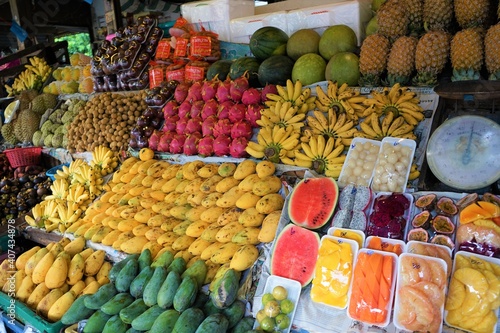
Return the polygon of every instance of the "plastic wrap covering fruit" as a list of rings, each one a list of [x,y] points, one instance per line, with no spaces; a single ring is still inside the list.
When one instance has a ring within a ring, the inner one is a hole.
[[[377,194],[370,211],[367,232],[367,236],[376,236],[403,240],[405,235],[405,229],[409,219],[413,198],[410,194],[381,192]]]

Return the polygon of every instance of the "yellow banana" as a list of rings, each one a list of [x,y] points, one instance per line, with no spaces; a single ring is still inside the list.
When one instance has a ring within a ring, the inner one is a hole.
[[[402,112],[401,115],[407,123],[414,126],[418,125],[419,121],[411,114],[406,112]]]
[[[382,137],[384,136],[382,130],[380,126],[379,119],[378,115],[374,113],[374,114],[371,115],[371,125],[373,129],[377,134],[377,136]]]
[[[265,157],[264,151],[258,151],[252,148],[250,148],[247,144],[247,147],[245,149],[246,152],[251,156],[255,158],[261,159]]]
[[[385,136],[389,135],[388,134],[388,130],[390,126],[394,119],[394,113],[390,112],[384,116],[381,126],[382,134]]]
[[[302,84],[300,80],[296,80],[295,82],[293,91],[292,96],[292,101],[296,101],[302,93]]]
[[[394,131],[405,123],[405,120],[403,116],[400,116],[393,120],[387,131],[387,135],[390,136],[391,136]],[[392,114],[392,111],[391,113],[388,114]]]
[[[294,84],[292,80],[288,79],[287,78],[286,85],[286,90],[288,98],[285,100],[292,100],[292,99],[294,92]]]
[[[289,98],[288,94],[286,90],[283,86],[279,85],[276,85],[277,90],[280,97],[281,96],[285,101],[288,100],[289,100]]]
[[[333,137],[329,137],[327,141],[323,152],[323,156],[327,156],[333,151],[335,144],[335,140]]]
[[[340,145],[338,146],[328,155],[324,157],[328,160],[330,160],[334,158],[339,156],[344,150],[345,146],[344,145]]]
[[[372,139],[376,139],[378,136],[377,134],[370,125],[369,125],[364,121],[359,124],[361,130],[365,135],[366,133],[366,138]]]
[[[326,143],[325,139],[323,135],[318,135],[316,141],[317,139],[317,145],[318,155],[323,156],[326,144]]]

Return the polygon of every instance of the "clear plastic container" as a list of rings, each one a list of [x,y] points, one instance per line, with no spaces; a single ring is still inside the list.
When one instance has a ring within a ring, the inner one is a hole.
[[[498,278],[500,271],[500,259],[480,255],[463,251],[458,251],[454,256],[452,279],[449,286],[446,301],[446,309],[444,313],[444,322],[449,326],[457,328],[469,332],[496,332],[498,323],[500,288],[500,282]],[[465,292],[464,301],[460,305],[456,303],[462,292]],[[465,289],[460,283],[465,285]],[[492,330],[486,330],[487,327]]]
[[[357,242],[358,243],[358,247],[359,249],[363,247],[365,242],[365,233],[359,230],[343,228],[336,227],[332,227],[327,230],[327,235],[343,238],[349,239]]]
[[[378,192],[372,202],[372,204],[368,212],[368,224],[366,232],[367,236],[376,236],[394,239],[405,240],[406,238],[406,228],[408,223],[410,223],[411,213],[413,202],[413,195],[406,193]],[[390,202],[383,203],[382,200],[394,198],[403,195],[407,200],[408,204],[402,215],[396,216],[395,205]],[[380,204],[384,209],[379,210],[385,212],[384,208],[388,206],[387,216],[379,215],[377,208]]]
[[[418,241],[409,241],[406,245],[406,252],[416,254],[443,259],[447,263],[448,278],[451,274],[453,264],[452,259],[452,250],[448,247],[443,245],[427,243]]]
[[[349,184],[369,186],[373,176],[375,165],[381,144],[380,141],[373,140],[356,137],[352,141],[347,154],[346,159],[338,179],[338,185],[342,188]]]
[[[411,167],[416,146],[415,140],[386,137],[382,141],[376,164],[375,165],[373,177],[371,184],[372,190],[379,192],[405,192],[407,182]]]
[[[318,303],[337,309],[345,309],[348,303],[350,286],[353,272],[353,267],[358,250],[358,242],[349,239],[325,235],[321,240],[318,257],[315,268],[315,275],[313,279],[310,293],[312,301]],[[345,245],[349,248],[351,255],[348,255],[348,250],[343,249]]]
[[[438,333],[442,331],[445,294],[447,286],[446,267],[446,263],[442,259],[408,253],[403,253],[398,258],[398,272],[395,296],[394,311],[393,321],[396,328],[409,331],[426,331],[432,333]]]
[[[397,262],[397,255],[393,253],[363,248],[359,250],[356,260],[351,286],[347,314],[351,319],[363,322],[369,325],[375,325],[379,327],[386,327],[390,322],[396,282]],[[379,266],[375,265],[379,262]],[[390,270],[385,268],[393,268]]]
[[[368,249],[376,250],[393,253],[398,256],[404,252],[405,252],[406,244],[405,242],[401,240],[382,237],[376,236],[367,237],[365,242],[364,247]]]

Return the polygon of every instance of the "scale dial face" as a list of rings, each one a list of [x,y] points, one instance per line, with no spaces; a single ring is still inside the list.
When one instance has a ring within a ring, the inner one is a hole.
[[[479,116],[467,115],[465,116],[458,116],[445,121],[432,134],[428,142],[426,154],[428,165],[435,176],[443,183],[456,189],[469,190],[479,189],[491,185],[500,178],[500,125],[490,119]]]

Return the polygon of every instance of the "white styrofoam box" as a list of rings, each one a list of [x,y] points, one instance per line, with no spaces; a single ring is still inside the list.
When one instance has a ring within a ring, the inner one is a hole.
[[[364,0],[353,0],[334,3],[328,5],[324,5],[288,11],[287,19],[289,34],[293,34],[296,30],[308,28],[316,30],[320,35],[329,27],[333,25],[343,24],[348,26],[354,30],[358,39],[358,45],[360,45],[365,36],[365,28],[367,23],[371,17],[370,4]]]
[[[230,20],[236,18],[254,15],[254,1],[250,0],[209,0],[207,1],[198,1],[186,3],[181,5],[181,13],[184,18],[195,26],[200,31],[202,27],[206,30],[212,31],[218,34],[220,40],[230,42]]]
[[[283,11],[269,13],[232,19],[230,23],[231,38],[231,42],[236,43],[249,43],[251,35],[260,28],[266,26],[271,26],[279,28],[288,34],[287,16],[287,12]]]

